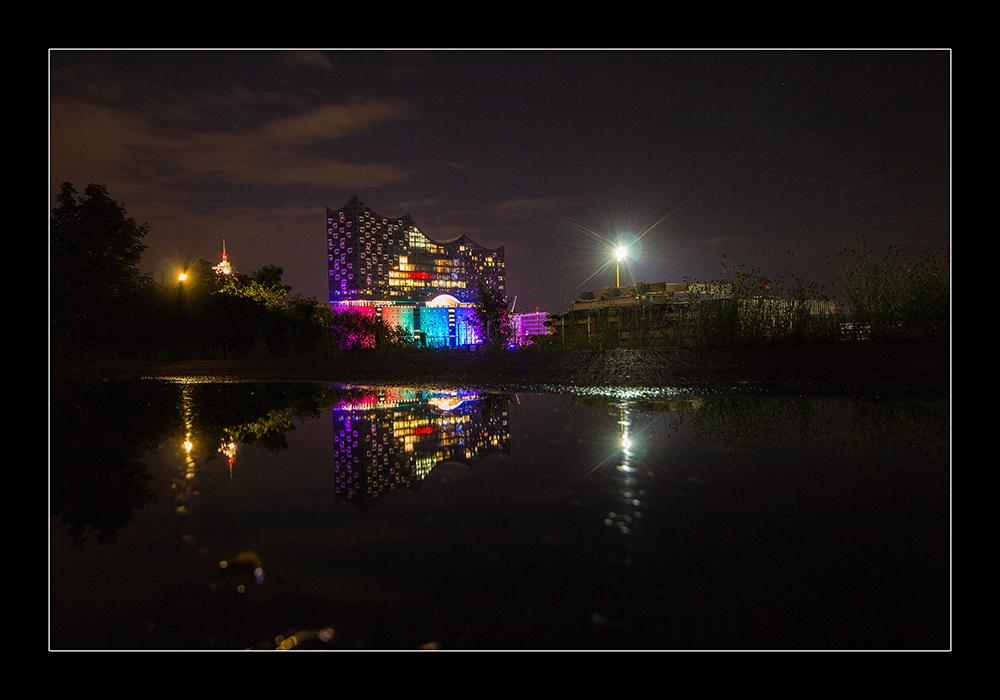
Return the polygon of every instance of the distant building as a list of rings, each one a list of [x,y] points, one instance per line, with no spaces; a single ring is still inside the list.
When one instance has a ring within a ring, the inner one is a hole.
[[[514,314],[514,322],[515,332],[514,341],[519,346],[530,344],[532,341],[531,336],[536,335],[545,335],[550,331],[545,324],[548,318],[548,313],[537,311],[532,313],[520,313]]]
[[[556,342],[605,346],[660,344],[670,339],[676,340],[690,332],[692,322],[700,307],[733,298],[741,314],[751,309],[756,313],[765,312],[775,318],[799,302],[771,296],[760,296],[747,299],[734,299],[731,285],[724,283],[640,283],[629,287],[606,287],[601,291],[583,292],[568,312],[554,315],[549,324],[553,335],[559,336]],[[830,317],[842,312],[836,302],[812,299],[806,301],[805,309],[812,319]]]
[[[606,287],[601,291],[590,291],[580,294],[580,299],[573,302],[570,312],[553,315],[550,324],[550,333],[559,336],[557,342],[564,344],[568,342],[576,344],[610,346],[661,341],[677,323],[681,307],[689,302],[691,297],[705,294],[710,291],[703,285],[683,283],[640,283],[627,287]]]
[[[329,303],[332,310],[354,309],[369,314],[379,314],[388,324],[408,329],[423,346],[456,347],[474,345],[480,343],[471,321],[479,283],[505,294],[504,246],[489,250],[465,236],[446,241],[433,241],[421,231],[409,214],[394,219],[376,214],[355,194],[342,208],[327,210]]]
[[[211,268],[218,274],[230,275],[235,273],[230,264],[228,258],[225,247],[225,239],[223,239],[223,249],[221,262]]]

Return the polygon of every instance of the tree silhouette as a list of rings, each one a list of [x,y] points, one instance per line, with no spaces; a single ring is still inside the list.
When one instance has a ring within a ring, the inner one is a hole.
[[[135,328],[135,319],[129,319],[128,308],[135,295],[152,287],[152,279],[139,273],[138,266],[146,246],[140,242],[150,229],[147,223],[140,224],[128,216],[124,206],[113,200],[103,185],[89,184],[81,198],[70,182],[64,182],[57,198],[59,205],[52,213],[50,232],[50,316],[53,343],[67,348],[94,345],[115,348],[125,341],[128,331]]]
[[[473,326],[478,336],[486,349],[500,349],[512,339],[514,333],[513,318],[508,306],[508,301],[497,288],[488,286],[480,280],[477,289],[477,297],[475,307],[475,314],[471,320]]]

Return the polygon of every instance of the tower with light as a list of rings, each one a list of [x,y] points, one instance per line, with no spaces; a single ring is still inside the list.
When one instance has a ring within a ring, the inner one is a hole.
[[[229,262],[225,246],[225,239],[223,239],[223,246],[222,259],[220,263],[212,268],[217,274],[231,275],[233,271]]]

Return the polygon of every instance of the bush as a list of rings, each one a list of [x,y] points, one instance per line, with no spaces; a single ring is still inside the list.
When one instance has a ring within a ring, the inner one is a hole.
[[[683,316],[693,345],[705,347],[748,346],[807,342],[831,338],[830,330],[840,325],[830,322],[832,306],[816,283],[810,283],[792,270],[774,278],[768,278],[756,270],[747,271],[744,265],[731,264],[724,254],[722,278],[705,284],[691,284],[696,288]]]
[[[841,252],[840,272],[851,321],[855,327],[866,327],[871,338],[877,340],[920,340],[947,337],[950,329],[950,295],[948,257],[945,252],[926,251],[917,261],[912,260],[909,247],[892,246],[880,259],[867,247],[863,238],[859,239],[857,248]]]
[[[382,351],[401,350],[415,347],[413,333],[399,325],[391,326],[378,314],[369,314],[353,309],[347,309],[333,312],[330,327],[333,347],[344,351],[369,350],[378,350]]]

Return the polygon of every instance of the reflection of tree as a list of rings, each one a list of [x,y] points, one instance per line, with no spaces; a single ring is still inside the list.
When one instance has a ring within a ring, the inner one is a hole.
[[[336,390],[327,385],[312,383],[259,382],[255,383],[198,383],[185,385],[185,394],[192,407],[192,425],[200,444],[216,447],[233,443],[244,445],[256,443],[271,451],[287,449],[287,434],[295,429],[292,419],[304,420],[321,416],[341,399],[346,390]],[[209,459],[219,454],[212,452]]]
[[[227,428],[226,431],[231,438],[230,442],[245,444],[258,442],[269,451],[275,451],[287,449],[287,432],[294,430],[294,426],[285,411],[281,409],[274,409],[252,421]]]
[[[211,446],[208,459],[218,457],[218,445],[258,443],[271,451],[287,448],[287,432],[295,428],[290,418],[305,419],[322,415],[344,395],[323,384],[267,383],[255,384],[185,383],[151,380],[93,381],[65,382],[53,387],[51,395],[50,481],[51,515],[62,517],[75,544],[83,544],[93,532],[100,543],[113,542],[142,506],[156,498],[144,456],[166,442],[177,445],[187,442]]]
[[[846,452],[860,462],[877,459],[898,450],[915,450],[937,460],[947,461],[950,447],[950,410],[947,402],[899,401],[858,401],[853,403],[851,427]]]
[[[615,400],[594,398],[585,402],[606,411],[603,422],[589,432],[609,457],[585,475],[594,488],[573,495],[588,494],[601,509],[608,544],[596,548],[603,556],[587,569],[595,581],[603,574],[609,582],[606,598],[593,604],[593,624],[661,635],[663,630],[650,628],[650,620],[669,621],[667,609],[685,619],[688,605],[727,604],[723,595],[735,594],[733,611],[748,620],[788,619],[793,630],[808,617],[798,614],[816,601],[824,625],[856,604],[876,612],[875,620],[891,619],[896,601],[915,631],[922,616],[936,609],[938,595],[947,600],[947,576],[942,585],[937,575],[947,563],[949,404],[943,401],[872,401],[811,397],[707,396],[685,405],[665,400],[621,401],[620,436],[611,430]],[[642,454],[643,429],[666,411],[678,438],[670,437],[666,448]],[[713,469],[720,454],[741,468],[733,472]],[[709,484],[687,476],[694,465]],[[637,469],[636,455],[648,458],[649,469]],[[699,444],[686,455],[686,438]],[[680,592],[677,601],[666,602],[670,591]],[[652,492],[647,511],[644,489]],[[753,608],[763,600],[767,611]],[[715,625],[710,615],[698,619]]]
[[[846,453],[865,460],[889,451],[916,449],[935,458],[946,458],[949,444],[949,406],[942,402],[837,400],[796,397],[727,396],[702,398],[696,410],[682,410],[675,413],[671,426],[676,430],[687,425],[690,436],[702,442],[715,442],[733,451],[754,452],[777,446],[785,447],[803,443],[810,439],[833,433],[842,434]]]
[[[827,432],[832,419],[827,410],[830,402],[818,402],[807,398],[795,397],[722,396],[702,399],[697,411],[678,411],[671,426],[676,429],[685,424],[689,426],[691,435],[700,441],[721,443],[730,449],[754,452],[776,445],[791,446]]]
[[[131,521],[137,511],[156,497],[149,487],[151,477],[142,456],[157,446],[174,421],[176,389],[162,383],[142,382],[137,388],[133,383],[99,382],[62,384],[53,388],[51,398],[51,434],[50,447],[51,513],[62,517],[75,544],[80,545],[94,532],[99,543],[114,542],[121,529]]]

